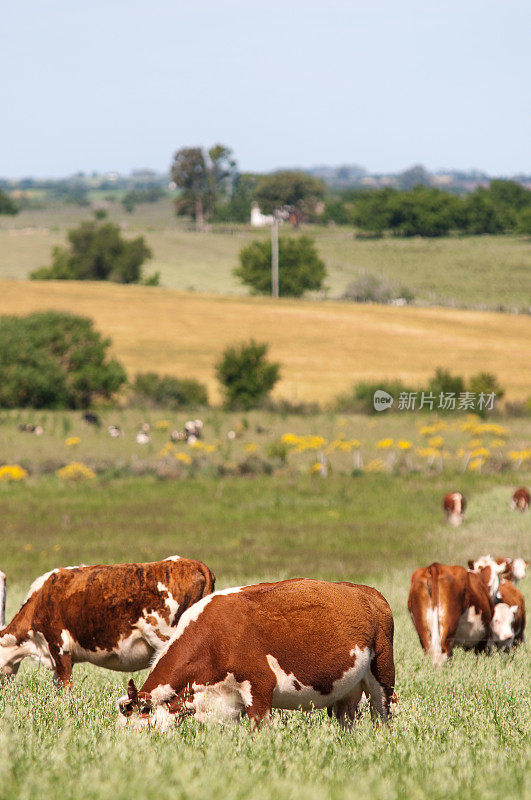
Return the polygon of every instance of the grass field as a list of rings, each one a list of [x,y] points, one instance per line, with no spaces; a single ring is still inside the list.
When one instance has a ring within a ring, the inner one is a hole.
[[[147,370],[196,378],[207,384],[212,401],[220,400],[214,367],[226,345],[252,338],[270,343],[270,358],[281,362],[281,379],[274,394],[294,401],[311,400],[324,404],[359,381],[400,377],[407,384],[422,387],[438,365],[467,377],[480,371],[494,372],[507,393],[507,399],[525,399],[531,392],[531,317],[486,312],[294,300],[279,300],[185,293],[157,288],[86,282],[29,282],[0,280],[0,314],[23,314],[42,309],[70,310],[93,318],[98,329],[113,340],[113,351],[131,375]]]
[[[351,229],[312,226],[303,230],[315,237],[318,249],[327,266],[327,284],[329,297],[336,298],[342,295],[348,283],[364,272],[373,273],[414,290],[419,301],[438,304],[494,308],[501,306],[518,309],[528,308],[531,302],[531,257],[528,237],[488,236],[428,240],[417,238],[409,240],[391,238],[373,241],[356,240]],[[147,266],[147,272],[160,271],[163,285],[169,288],[206,292],[246,294],[245,290],[232,275],[241,247],[258,237],[267,237],[269,232],[244,226],[213,226],[212,232],[199,234],[188,229],[183,221],[175,219],[169,200],[138,207],[134,214],[126,214],[120,205],[110,204],[108,211],[111,219],[125,226],[130,234],[144,234],[155,256]],[[21,212],[17,217],[0,219],[0,278],[26,278],[32,270],[49,262],[52,246],[65,243],[67,229],[92,216],[90,210],[72,206],[60,206],[47,209]]]
[[[352,733],[343,732],[320,711],[309,716],[296,712],[274,713],[271,724],[252,737],[245,722],[237,729],[204,729],[187,720],[181,729],[164,736],[156,732],[132,734],[115,729],[115,703],[129,676],[85,666],[76,666],[74,692],[60,696],[52,686],[49,673],[29,663],[0,693],[0,798],[120,798],[251,798],[423,798],[450,799],[524,798],[529,775],[530,665],[528,644],[509,655],[476,656],[458,651],[453,662],[439,672],[424,659],[405,607],[411,568],[435,559],[458,563],[487,551],[510,554],[525,553],[529,546],[529,518],[509,510],[507,501],[512,487],[503,477],[466,474],[461,487],[471,500],[466,523],[457,531],[441,524],[440,498],[447,485],[441,476],[398,478],[376,475],[315,481],[294,477],[163,482],[142,478],[63,488],[48,480],[33,486],[15,485],[0,487],[3,514],[0,565],[9,576],[8,613],[13,613],[30,580],[43,569],[66,563],[155,559],[175,552],[204,559],[217,574],[219,588],[236,583],[301,574],[331,579],[346,578],[378,586],[390,601],[396,621],[395,652],[399,709],[390,727],[372,727],[367,712]],[[529,577],[520,585],[529,600]]]

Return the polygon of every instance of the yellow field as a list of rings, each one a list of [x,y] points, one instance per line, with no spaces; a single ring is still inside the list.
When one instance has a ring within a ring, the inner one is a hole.
[[[274,394],[295,401],[312,400],[324,403],[360,380],[399,377],[412,386],[421,385],[439,365],[466,376],[482,371],[494,372],[511,399],[523,399],[531,394],[531,320],[528,316],[429,308],[376,306],[340,303],[194,294],[158,288],[97,283],[4,281],[0,281],[0,314],[23,314],[42,309],[66,310],[92,317],[98,329],[113,339],[113,351],[131,375],[144,370],[195,378],[207,383],[212,400],[220,399],[213,366],[226,345],[252,338],[270,343],[270,357],[282,363],[282,378]]]

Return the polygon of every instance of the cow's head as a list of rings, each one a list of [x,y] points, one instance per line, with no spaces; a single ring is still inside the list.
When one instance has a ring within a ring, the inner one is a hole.
[[[513,643],[514,639],[515,616],[518,610],[518,605],[509,606],[507,603],[498,603],[495,607],[492,623],[493,640],[498,649],[509,649]]]
[[[133,679],[131,678],[128,683],[127,694],[118,700],[118,707],[120,714],[119,720],[122,727],[133,723],[136,728],[145,727],[149,725],[149,721],[153,713],[153,705],[150,694],[146,692],[139,692],[137,689]]]
[[[478,574],[483,583],[485,584],[493,601],[500,599],[499,592],[500,577],[507,567],[505,563],[499,564],[489,555],[485,555],[475,561],[469,560],[468,565],[469,569]]]

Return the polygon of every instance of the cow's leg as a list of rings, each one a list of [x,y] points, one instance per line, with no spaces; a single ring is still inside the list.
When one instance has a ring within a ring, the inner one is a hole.
[[[335,703],[327,709],[329,716],[332,716],[332,711],[342,729],[351,730],[354,722],[360,718],[359,704],[363,694],[363,689],[360,683],[351,694]]]
[[[250,692],[251,694],[251,703],[245,708],[250,723],[251,730],[258,730],[263,722],[269,715],[272,709],[273,691],[276,684],[276,678],[272,675],[267,675],[252,683]]]
[[[391,641],[385,640],[380,646],[379,651],[372,661],[361,685],[370,700],[371,716],[374,722],[379,716],[386,722],[396,706],[396,696],[394,687],[395,681],[395,670],[393,656],[393,647]]]
[[[50,651],[55,667],[54,676],[54,680],[60,688],[68,689],[72,687],[72,660],[69,653],[61,653],[58,648],[54,646],[50,646]]]

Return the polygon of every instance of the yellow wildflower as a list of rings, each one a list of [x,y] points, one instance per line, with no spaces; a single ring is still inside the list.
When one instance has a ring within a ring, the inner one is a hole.
[[[155,422],[155,428],[160,430],[164,430],[168,429],[170,425],[169,421],[165,420],[160,420]]]
[[[191,464],[192,460],[192,459],[189,454],[188,454],[184,452],[179,452],[175,455],[175,459],[187,465]]]
[[[84,464],[80,462],[72,462],[64,467],[57,470],[56,474],[61,480],[70,481],[77,481],[87,479],[92,479],[96,477],[94,471]]]
[[[412,446],[412,442],[405,440],[400,440],[397,444],[397,445],[400,450],[405,450],[403,451],[410,449]]]
[[[385,439],[380,440],[375,444],[376,448],[383,449],[391,447],[393,444],[393,439],[391,438],[387,438]]]
[[[0,481],[19,481],[26,478],[28,476],[28,472],[25,469],[18,465],[5,465],[0,467]]]
[[[66,442],[65,442],[68,447],[74,447],[80,444],[82,442],[81,441],[80,437],[74,436],[66,439]]]
[[[377,458],[372,460],[368,463],[366,467],[366,471],[373,472],[382,472],[386,470],[386,465],[382,458]]]
[[[439,447],[443,444],[444,440],[443,437],[439,436],[435,436],[428,440],[428,444],[433,447]]]
[[[249,453],[253,453],[258,451],[259,449],[259,445],[255,443],[249,443],[245,445],[245,451]]]

